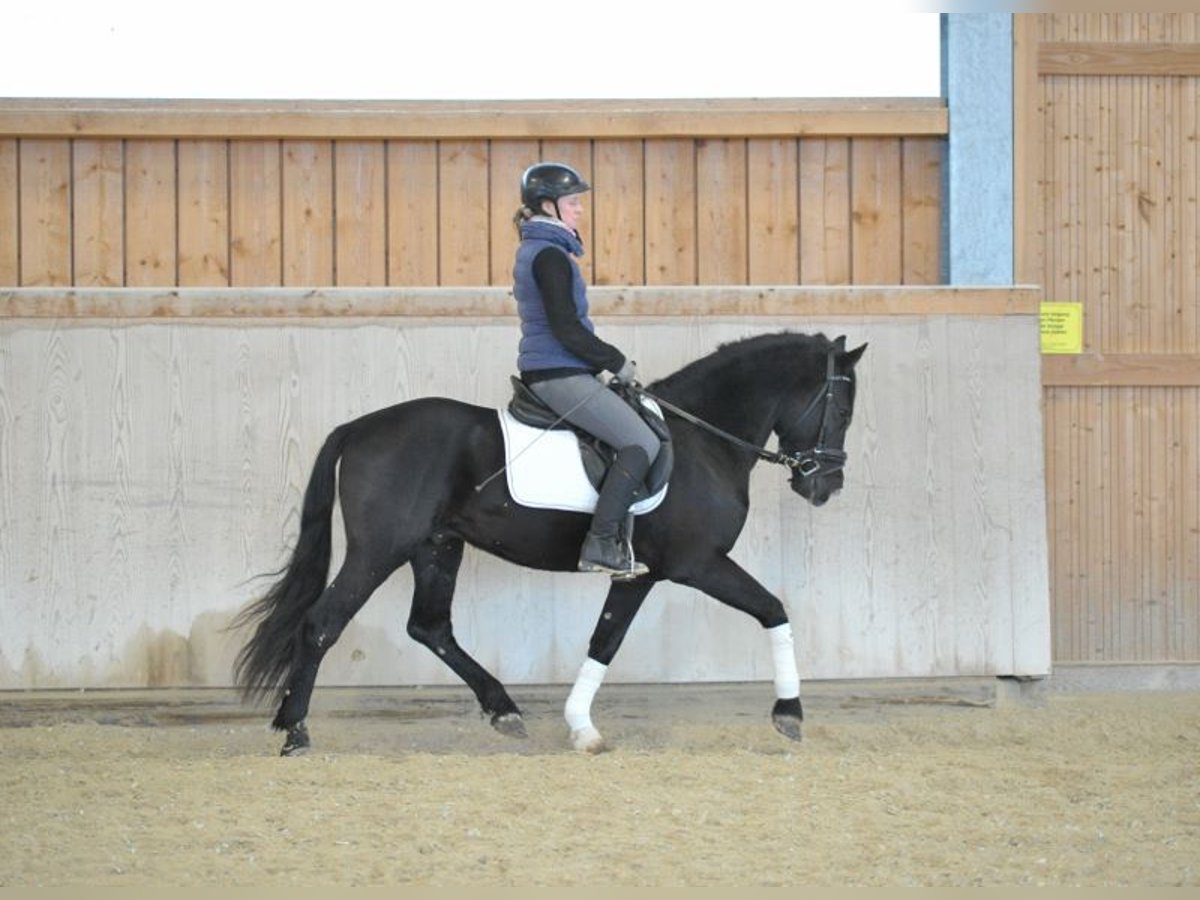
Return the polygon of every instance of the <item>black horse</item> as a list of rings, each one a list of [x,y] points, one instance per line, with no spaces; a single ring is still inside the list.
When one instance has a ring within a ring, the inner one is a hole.
[[[503,478],[488,479],[503,465],[502,435],[496,411],[444,398],[420,398],[371,413],[333,429],[319,452],[304,496],[300,534],[288,563],[268,591],[239,614],[231,627],[254,626],[254,632],[237,657],[234,676],[247,701],[273,694],[279,704],[272,726],[288,732],[282,753],[302,752],[310,743],[304,722],[322,658],[373,592],[398,568],[411,562],[415,586],[407,628],[409,635],[432,650],[471,688],[494,728],[523,737],[522,715],[502,684],[459,646],[451,629],[451,604],[465,543],[520,565],[542,570],[574,571],[589,515],[515,506]],[[843,486],[844,438],[851,419],[855,393],[854,367],[867,345],[848,352],[843,339],[780,332],[730,343],[648,388],[665,408],[676,459],[670,487],[660,507],[639,518],[635,534],[636,557],[648,565],[650,574],[630,581],[613,581],[565,712],[576,748],[594,750],[603,746],[588,712],[603,675],[652,586],[664,579],[691,586],[756,619],[769,634],[775,666],[774,727],[798,741],[802,714],[790,625],[783,604],[728,557],[748,517],[750,469],[762,457],[788,467],[792,489],[818,507]],[[335,480],[345,528],[346,554],[339,572],[328,585]],[[773,431],[778,435],[779,453],[762,449]]]

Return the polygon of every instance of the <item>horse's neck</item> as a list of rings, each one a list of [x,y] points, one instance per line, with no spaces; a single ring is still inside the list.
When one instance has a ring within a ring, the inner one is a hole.
[[[767,442],[777,417],[782,387],[765,368],[730,365],[717,369],[701,382],[681,387],[679,405],[705,421],[742,439],[761,446]]]

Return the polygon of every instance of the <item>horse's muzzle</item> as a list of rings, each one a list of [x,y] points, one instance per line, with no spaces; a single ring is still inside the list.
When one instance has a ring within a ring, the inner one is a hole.
[[[793,490],[809,502],[813,507],[821,507],[833,496],[841,491],[844,481],[841,470],[828,474],[822,474],[818,473],[806,476],[796,473],[790,480],[790,484]]]

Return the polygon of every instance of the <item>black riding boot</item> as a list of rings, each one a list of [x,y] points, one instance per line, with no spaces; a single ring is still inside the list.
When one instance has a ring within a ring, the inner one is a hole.
[[[625,528],[627,515],[635,491],[641,484],[650,466],[646,452],[639,446],[628,446],[619,451],[602,485],[590,529],[583,543],[577,569],[587,572],[605,572],[617,578],[632,578],[648,573],[647,567],[632,558],[632,530]]]

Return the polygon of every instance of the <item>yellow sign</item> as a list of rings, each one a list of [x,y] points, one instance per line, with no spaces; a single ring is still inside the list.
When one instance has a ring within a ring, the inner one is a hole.
[[[1040,306],[1040,326],[1041,352],[1045,354],[1082,354],[1083,341],[1082,302],[1043,302]]]

